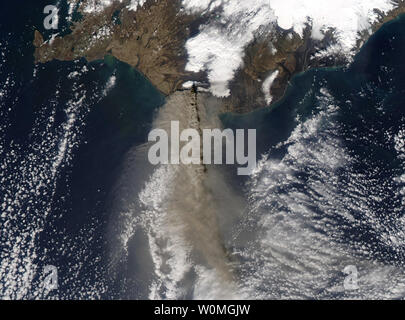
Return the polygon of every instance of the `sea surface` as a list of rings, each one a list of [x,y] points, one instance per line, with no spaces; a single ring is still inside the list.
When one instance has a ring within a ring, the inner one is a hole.
[[[113,292],[106,293],[105,271],[107,267],[105,250],[107,246],[108,196],[120,170],[120,165],[130,147],[142,143],[147,139],[154,113],[164,102],[164,97],[136,70],[108,56],[102,61],[89,63],[84,60],[69,62],[54,61],[44,64],[34,65],[32,40],[34,29],[44,32],[46,40],[50,38],[52,32],[44,30],[41,22],[45,16],[42,12],[48,1],[16,1],[1,4],[0,33],[1,40],[0,85],[0,181],[1,214],[0,225],[0,296],[6,298],[42,298],[44,294],[41,284],[43,280],[43,268],[48,265],[55,265],[59,271],[59,290],[48,294],[47,298],[97,298],[116,297]],[[62,34],[68,32],[65,25],[61,21],[60,27]]]
[[[54,61],[44,64],[34,65],[32,40],[34,29],[42,30],[43,10],[47,1],[14,1],[0,4],[0,297],[9,299],[220,298],[320,298],[405,298],[405,87],[405,16],[401,17],[385,25],[367,42],[351,64],[343,68],[314,69],[294,77],[284,98],[271,107],[243,116],[228,114],[220,116],[225,128],[257,128],[258,166],[251,177],[239,179],[222,167],[210,170],[212,183],[230,192],[217,192],[216,201],[222,205],[217,213],[224,246],[232,266],[233,280],[226,279],[213,268],[196,259],[185,238],[181,236],[182,227],[165,218],[165,196],[173,187],[170,169],[153,168],[140,160],[145,154],[147,136],[166,99],[136,70],[110,56],[92,63],[82,60],[71,62]],[[44,268],[50,265],[58,269],[58,289],[49,292],[44,286]],[[357,270],[357,289],[345,288],[345,269]],[[60,33],[68,33],[68,23],[61,22]],[[53,32],[47,31],[44,38],[49,39]],[[62,2],[62,13],[68,10]]]

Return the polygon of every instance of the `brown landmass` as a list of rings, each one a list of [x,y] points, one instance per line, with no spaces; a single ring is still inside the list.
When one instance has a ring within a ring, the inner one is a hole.
[[[84,15],[83,19],[73,24],[71,33],[63,37],[56,37],[51,43],[43,41],[43,38],[39,31],[35,31],[34,44],[36,48],[35,53],[35,61],[43,63],[55,59],[65,61],[69,61],[83,57],[90,61],[103,59],[105,55],[109,54],[141,71],[164,95],[169,95],[179,87],[187,75],[184,70],[187,58],[184,45],[189,35],[189,27],[196,19],[192,16],[184,14],[179,14],[180,9],[178,1],[149,1],[141,8],[134,12],[124,8],[128,3],[115,3],[99,14]],[[120,11],[120,23],[114,23],[113,18],[116,11]],[[104,29],[108,30],[106,35],[99,31]]]
[[[35,61],[42,63],[55,59],[65,61],[69,61],[84,57],[89,61],[98,60],[109,54],[139,70],[165,95],[169,95],[178,90],[186,80],[204,80],[205,75],[185,72],[187,53],[185,49],[185,43],[189,37],[193,36],[193,30],[197,30],[199,25],[211,19],[216,13],[194,16],[183,11],[179,0],[165,1],[147,0],[144,6],[135,11],[131,11],[126,8],[128,1],[116,2],[99,14],[84,14],[81,20],[73,24],[71,33],[62,37],[57,37],[51,42],[45,42],[39,31],[35,31],[34,39],[35,51]],[[268,33],[258,37],[246,48],[243,67],[238,72],[230,85],[231,96],[223,100],[222,110],[243,113],[267,106],[262,89],[263,82],[270,73],[278,70],[278,75],[271,87],[272,103],[278,101],[284,94],[290,79],[296,74],[314,67],[327,66],[337,66],[347,63],[346,57],[337,56],[320,59],[310,59],[316,52],[325,48],[334,41],[332,31],[321,41],[314,41],[310,36],[311,31],[308,25],[303,38],[291,30],[283,30],[277,27],[272,28]],[[405,11],[405,0],[396,0],[397,8],[386,14],[379,12],[381,18],[372,28],[373,33],[386,23]],[[358,43],[357,51],[372,34],[364,32]],[[119,24],[114,19],[114,15],[119,12]]]

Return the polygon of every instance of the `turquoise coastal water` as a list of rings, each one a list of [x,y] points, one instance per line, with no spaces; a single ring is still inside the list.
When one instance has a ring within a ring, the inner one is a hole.
[[[239,262],[234,273],[239,277],[240,290],[262,298],[289,298],[396,297],[405,261],[404,236],[405,134],[405,17],[402,16],[379,30],[362,49],[349,67],[311,70],[294,77],[284,98],[273,107],[242,116],[226,114],[220,117],[227,128],[257,128],[259,166],[255,174],[243,181],[242,188],[249,204],[243,222],[228,227],[235,230],[231,243],[227,243],[229,254]],[[109,256],[109,225],[112,218],[110,200],[120,176],[124,173],[123,163],[131,149],[137,151],[146,141],[154,116],[164,102],[164,98],[139,72],[109,56],[102,61],[90,63],[83,60],[72,62],[55,61],[42,65],[34,65],[32,39],[34,28],[42,30],[44,0],[28,3],[25,10],[19,10],[20,3],[4,4],[0,13],[1,46],[0,81],[0,198],[2,231],[0,235],[0,296],[6,298],[144,298],[149,296],[147,281],[160,283],[163,296],[167,296],[165,278],[143,279],[140,287],[130,287],[134,280],[110,272],[112,262]],[[348,294],[335,289],[343,276],[341,271],[346,264],[358,265],[364,275],[371,270],[380,283],[368,282],[367,290]],[[47,265],[57,266],[60,277],[59,290],[45,295],[42,289],[43,269]],[[130,261],[124,255],[119,262],[131,271],[148,269],[152,275],[151,259]],[[146,245],[141,251],[138,256],[151,255]],[[194,284],[178,281],[189,289]],[[176,263],[178,256],[166,254]],[[134,239],[146,238],[141,232]],[[141,190],[145,181],[137,181]],[[184,290],[191,298],[193,291]],[[377,271],[371,267],[382,264]],[[68,33],[66,24],[61,32]],[[152,195],[157,187],[151,185]]]
[[[271,107],[244,115],[225,114],[220,117],[226,127],[234,128],[241,127],[246,128],[250,127],[258,130],[260,150],[265,151],[268,147],[285,139],[296,124],[294,120],[298,115],[302,120],[314,112],[314,106],[317,102],[317,98],[320,88],[327,88],[335,99],[344,104],[351,98],[355,98],[355,105],[351,108],[367,109],[372,113],[376,104],[383,99],[392,99],[397,101],[396,106],[400,114],[404,108],[399,107],[403,103],[402,90],[404,64],[402,56],[405,50],[404,37],[405,16],[402,15],[396,19],[384,25],[377,33],[373,35],[356,56],[353,63],[348,67],[327,68],[313,69],[295,76],[287,89],[285,96]],[[363,99],[357,96],[368,85],[371,94]],[[356,110],[350,109],[354,117],[356,116]]]
[[[58,266],[61,279],[59,292],[49,296],[62,298],[101,297],[107,287],[105,279],[108,213],[108,196],[120,171],[120,166],[129,148],[145,142],[156,110],[164,103],[164,97],[135,69],[110,57],[90,64],[84,60],[69,62],[54,61],[34,66],[32,40],[34,29],[44,31],[45,39],[49,38],[52,32],[43,30],[43,8],[48,4],[45,0],[26,3],[22,11],[20,2],[2,4],[0,24],[1,47],[0,80],[1,95],[0,144],[1,179],[0,200],[3,205],[7,204],[7,214],[3,214],[0,219],[2,228],[0,239],[2,273],[0,277],[0,296],[12,298],[20,297],[35,298],[43,297],[41,290],[42,269],[46,265]],[[20,242],[20,254],[13,259],[10,256],[17,238]],[[11,285],[19,278],[31,279],[17,287]],[[63,34],[68,33],[68,24],[63,21],[60,27]],[[67,3],[63,2],[62,11],[67,11]],[[115,296],[112,290],[107,297]]]
[[[299,276],[292,271],[282,270],[282,263],[270,263],[257,272],[252,270],[264,260],[252,256],[246,259],[242,273],[249,280],[252,273],[261,279],[256,289],[260,291],[264,287],[266,297],[297,297],[312,298],[318,294],[320,298],[375,297],[400,297],[403,289],[398,287],[396,276],[401,278],[405,263],[404,231],[403,226],[405,211],[404,191],[405,155],[405,64],[403,60],[405,52],[405,15],[383,26],[363,47],[350,66],[340,68],[314,69],[294,77],[284,98],[271,108],[244,115],[225,114],[221,117],[225,125],[232,128],[257,128],[259,167],[254,177],[247,182],[246,188],[253,210],[245,219],[253,225],[246,228],[246,235],[252,235],[261,230],[263,239],[256,239],[256,246],[266,245],[261,249],[265,257],[275,256],[286,265],[310,265],[316,269],[315,273],[303,272]],[[367,290],[352,293],[342,292],[336,289],[342,278],[343,263],[359,266],[362,270],[364,282],[380,281],[380,285],[376,283]],[[392,273],[392,278],[387,278],[366,264],[379,262],[386,268],[397,268]],[[315,289],[325,277],[331,281],[320,292]],[[295,277],[300,280],[291,281]]]

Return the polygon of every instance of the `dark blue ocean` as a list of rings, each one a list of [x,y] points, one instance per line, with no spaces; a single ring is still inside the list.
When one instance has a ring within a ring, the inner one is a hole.
[[[0,240],[1,262],[5,267],[1,272],[0,290],[2,297],[21,298],[37,298],[42,270],[46,265],[56,265],[59,270],[59,293],[54,296],[66,298],[92,297],[97,298],[118,297],[114,291],[106,292],[106,282],[103,278],[107,267],[104,262],[108,216],[107,199],[116,178],[120,171],[120,165],[129,147],[146,142],[155,110],[164,103],[164,97],[137,71],[111,57],[92,63],[84,61],[66,62],[55,61],[42,65],[34,65],[32,40],[35,28],[44,33],[46,40],[51,34],[43,28],[42,22],[45,16],[42,12],[48,1],[19,1],[1,3],[0,33],[1,41],[1,112],[0,136],[1,180],[0,193],[2,209]],[[10,255],[17,245],[16,239],[20,239],[20,252],[17,257]],[[37,266],[37,275],[30,276],[30,263]],[[27,283],[13,283],[14,279],[26,277]],[[62,34],[69,31],[62,20],[60,26]]]
[[[226,243],[240,264],[235,271],[247,296],[261,298],[404,298],[405,292],[401,280],[405,271],[405,62],[405,16],[384,25],[365,45],[349,67],[311,70],[293,78],[284,98],[272,107],[243,116],[228,114],[220,116],[224,126],[232,128],[256,128],[259,166],[253,176],[239,183],[248,204],[245,216],[237,224],[233,243]],[[36,28],[48,39],[52,33],[43,30],[43,10],[47,1],[18,1],[0,4],[0,297],[11,299],[82,299],[147,298],[149,284],[127,279],[128,269],[136,266],[127,262],[126,256],[121,258],[119,271],[112,267],[111,246],[113,199],[118,198],[116,186],[130,151],[145,144],[155,115],[166,100],[139,72],[111,57],[92,63],[82,60],[71,62],[54,61],[44,64],[34,65],[32,39]],[[344,277],[342,270],[347,265],[357,266],[364,289],[347,293],[337,288]],[[43,268],[49,264],[58,268],[58,289],[48,293],[43,287]],[[68,33],[68,24],[61,22],[61,33]],[[62,13],[67,11],[67,6],[62,4]],[[261,257],[252,253],[259,249]]]

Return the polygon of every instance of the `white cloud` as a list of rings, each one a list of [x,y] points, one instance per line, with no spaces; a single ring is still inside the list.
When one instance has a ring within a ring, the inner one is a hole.
[[[124,0],[88,0],[84,8],[84,12],[89,14],[90,13],[98,13],[102,11],[107,7],[112,5],[114,1],[118,2],[122,2]],[[130,10],[136,11],[139,5],[141,7],[145,4],[146,0],[131,0],[130,4],[126,7]]]
[[[83,10],[86,13],[95,13],[100,12],[112,4],[114,0],[90,0],[88,1],[87,1],[86,5]],[[122,0],[118,0],[120,1]]]
[[[147,0],[131,0],[131,2],[128,7],[129,11],[130,10],[136,11],[138,7],[138,6],[142,7],[146,1]]]
[[[263,83],[262,89],[265,96],[265,99],[267,104],[271,104],[273,98],[271,94],[271,88],[274,81],[277,77],[279,73],[278,69],[269,75]]]
[[[203,27],[201,33],[187,42],[186,47],[190,58],[185,70],[197,72],[200,71],[207,71],[211,87],[211,92],[215,95],[220,97],[229,96],[228,82],[233,78],[236,71],[243,62],[244,48],[254,38],[254,33],[261,25],[266,25],[275,20],[275,17],[268,3],[260,2],[262,6],[251,5],[250,1],[242,0],[236,0],[223,3],[223,12],[218,22]],[[195,2],[191,1],[192,6],[187,9],[191,10],[195,10]],[[219,2],[216,0],[213,6],[217,6]]]
[[[340,50],[350,56],[358,38],[358,32],[369,29],[372,23],[378,18],[373,9],[376,8],[385,12],[395,7],[391,0],[337,0],[325,2],[324,0],[232,0],[228,1],[220,0],[211,1],[207,0],[183,0],[183,4],[188,11],[195,12],[209,11],[222,4],[223,11],[218,20],[202,27],[200,34],[188,41],[186,45],[189,55],[189,61],[185,69],[196,72],[206,71],[211,85],[211,92],[215,95],[221,97],[230,95],[228,84],[233,78],[237,69],[242,65],[245,47],[253,40],[254,34],[258,31],[259,27],[277,23],[281,28],[290,29],[301,35],[307,22],[311,21],[313,28],[312,36],[317,39],[322,39],[322,31],[328,28],[334,28]]]
[[[333,51],[326,49],[323,54],[338,50],[350,57],[358,39],[358,32],[369,29],[371,25],[378,17],[373,8],[385,12],[390,10],[395,6],[391,0],[337,0],[325,2],[324,0],[181,0],[187,12],[208,12],[221,6],[223,10],[216,21],[202,27],[199,35],[187,41],[186,48],[189,55],[189,60],[185,70],[196,72],[206,71],[211,86],[210,91],[218,97],[225,97],[230,95],[228,84],[234,77],[236,70],[242,66],[245,47],[253,40],[255,34],[261,26],[266,26],[276,23],[283,29],[292,29],[301,36],[307,22],[311,22],[313,28],[312,35],[315,39],[322,39],[324,30],[332,27],[335,31],[335,36],[337,40]],[[85,13],[99,12],[112,4],[115,0],[88,0],[84,8]],[[130,10],[137,10],[138,6],[143,6],[146,0],[132,0],[127,7]]]

